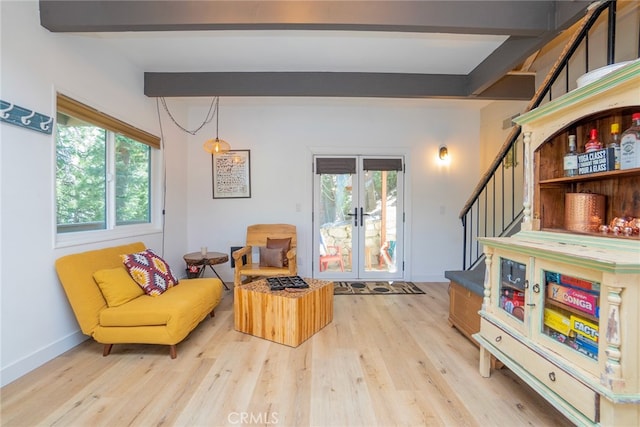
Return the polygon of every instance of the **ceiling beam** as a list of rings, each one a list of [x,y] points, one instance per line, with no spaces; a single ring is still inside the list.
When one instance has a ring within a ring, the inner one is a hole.
[[[277,96],[344,97],[383,97],[406,98],[437,97],[465,97],[465,76],[383,73],[341,72],[218,72],[178,73],[144,72],[144,94],[151,97],[233,96]]]
[[[510,37],[491,54],[476,67],[469,75],[469,93],[473,95],[478,95],[497,82],[498,79],[514,69],[517,65],[521,63],[534,52],[544,46],[544,44],[540,44],[540,40],[535,38]]]
[[[365,97],[394,98],[437,98],[460,99],[468,98],[468,77],[463,75],[438,75],[416,74],[344,72],[213,72],[181,73],[145,72],[144,77],[144,94],[150,97],[247,96]],[[473,94],[475,99],[505,99],[528,100],[533,96],[535,88],[533,75],[514,75],[503,79],[486,93]]]
[[[41,25],[53,32],[179,31],[283,29],[420,32],[537,36],[553,28],[556,1],[535,0],[501,1],[444,1],[440,0],[420,1],[387,0],[371,1],[310,0],[306,1],[272,0],[198,0],[194,1],[166,0],[125,0],[119,1],[97,0],[40,0]]]
[[[537,37],[530,37],[512,36],[493,52],[469,74],[469,93],[474,94],[479,94],[483,92],[503,76],[525,61],[531,55],[543,47],[564,30],[582,18],[585,14],[590,2],[584,1],[576,1],[572,2],[559,2],[554,15],[554,21],[553,30],[548,31]]]
[[[475,99],[500,100],[514,100],[529,101],[533,98],[536,89],[535,84],[535,73],[508,73],[498,80],[492,85],[477,94],[469,94],[469,96]]]

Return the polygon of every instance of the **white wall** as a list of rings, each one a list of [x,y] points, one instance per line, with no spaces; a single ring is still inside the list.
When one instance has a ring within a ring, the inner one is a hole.
[[[162,237],[159,227],[157,233],[56,249],[55,242],[54,180],[55,148],[54,137],[5,123],[0,123],[0,168],[1,208],[0,213],[1,365],[1,381],[3,385],[72,347],[86,338],[81,334],[55,273],[53,261],[64,254],[140,240],[156,250],[162,250]],[[1,21],[1,63],[0,98],[50,116],[55,114],[55,91],[61,91],[142,129],[158,135],[159,129],[155,101],[143,96],[143,73],[101,48],[99,40],[50,33],[39,25],[38,3],[34,1],[1,1],[0,5]],[[176,160],[168,168],[170,186],[166,241],[171,244],[165,256],[176,266],[185,247],[186,199],[183,191],[174,191],[187,185],[183,164],[185,155],[179,140],[185,137],[170,129],[169,134],[174,137],[166,151]]]
[[[183,254],[204,245],[226,252],[231,245],[243,243],[246,225],[258,222],[289,222],[298,225],[300,238],[300,274],[310,275],[311,197],[311,160],[313,152],[347,152],[355,154],[402,152],[407,154],[407,207],[408,230],[406,256],[409,280],[443,280],[444,270],[461,268],[461,228],[457,215],[479,177],[478,148],[481,103],[414,100],[282,98],[238,98],[221,100],[220,136],[228,140],[235,149],[251,149],[252,197],[248,199],[224,200],[211,198],[211,158],[201,150],[203,141],[216,133],[213,127],[194,137],[181,133],[161,109],[159,126],[155,100],[143,96],[143,73],[101,45],[100,38],[50,33],[39,25],[38,1],[0,1],[1,37],[0,98],[47,115],[55,115],[55,91],[60,91],[140,128],[164,137],[167,181],[165,231],[63,248],[55,246],[54,176],[55,150],[54,137],[0,122],[0,211],[1,385],[8,383],[84,340],[57,279],[53,261],[64,254],[140,240],[163,253],[174,269],[184,272]],[[197,124],[205,114],[203,100],[194,100],[188,109],[181,100],[169,100],[172,113],[180,123]],[[449,166],[440,166],[435,162],[439,145],[447,144],[452,158]],[[232,279],[228,263],[219,269],[225,279]]]
[[[201,149],[203,141],[215,134],[215,123],[190,140],[188,146],[188,192],[189,204],[188,241],[192,251],[206,245],[212,250],[228,252],[230,247],[244,243],[246,226],[255,223],[283,222],[295,224],[298,228],[299,273],[311,276],[312,196],[312,157],[313,153],[332,154],[407,154],[406,208],[408,228],[406,243],[406,279],[418,281],[444,280],[444,270],[461,268],[462,229],[457,215],[477,181],[478,173],[479,107],[484,104],[467,101],[457,101],[318,98],[222,98],[220,102],[220,136],[231,144],[233,149],[250,149],[251,153],[252,197],[248,199],[212,199],[211,157]],[[201,101],[200,106],[190,109],[191,127],[195,127],[206,115],[207,104]],[[448,145],[451,156],[451,165],[441,167],[436,160],[440,144]],[[232,273],[228,264],[215,267],[225,280],[232,280]]]

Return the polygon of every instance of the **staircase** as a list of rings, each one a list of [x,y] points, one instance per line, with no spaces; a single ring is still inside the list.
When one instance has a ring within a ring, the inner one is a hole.
[[[489,237],[508,236],[518,232],[523,214],[524,154],[522,149],[518,150],[521,132],[519,125],[514,127],[490,167],[481,179],[459,215],[463,226],[463,245],[462,270],[446,271],[444,276],[451,281],[450,294],[449,323],[468,337],[479,330],[480,319],[477,313],[481,308],[484,291],[485,267],[483,252],[478,237]],[[570,79],[589,71],[589,64],[598,63],[598,59],[590,58],[590,44],[598,46],[598,41],[594,42],[594,35],[607,38],[604,42],[600,38],[599,43],[606,46],[606,63],[594,68],[640,57],[640,47],[638,21],[640,6],[637,2],[625,2],[627,17],[631,14],[636,46],[632,54],[622,55],[635,57],[615,58],[615,39],[617,19],[617,1],[601,1],[593,3],[573,34],[525,110],[529,111],[570,91]]]
[[[519,231],[523,211],[524,165],[524,155],[520,142],[521,131],[519,126],[514,126],[510,134],[487,171],[482,177],[459,215],[463,226],[463,239],[462,272],[484,268],[483,251],[478,239],[482,237],[500,237],[512,235]],[[632,57],[616,58],[615,51],[616,44],[615,39],[617,19],[617,1],[600,1],[592,4],[585,16],[576,26],[575,30],[561,53],[525,110],[528,111],[569,92],[572,88],[570,82],[575,81],[575,77],[590,71],[589,64],[600,64],[596,68],[622,61],[636,59],[640,54],[640,45],[638,41],[637,18],[640,5],[634,2],[624,2],[627,27],[630,15],[636,37],[634,42],[631,37],[620,38],[626,42],[636,44],[635,51],[630,51],[626,45],[624,55]],[[600,58],[605,52],[607,58]]]

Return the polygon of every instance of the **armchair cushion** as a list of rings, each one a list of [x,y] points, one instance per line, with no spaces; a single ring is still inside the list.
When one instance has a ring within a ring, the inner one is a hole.
[[[178,280],[172,272],[168,263],[148,248],[145,251],[121,256],[124,264],[132,277],[148,295],[155,296],[161,295],[165,291],[173,286],[178,284]]]
[[[267,242],[266,247],[272,249],[281,249],[283,256],[283,264],[279,267],[288,267],[288,263],[287,254],[291,247],[291,238],[282,238],[278,239],[272,238],[267,238]]]
[[[109,307],[116,307],[126,303],[144,294],[143,290],[133,279],[124,267],[116,267],[116,268],[97,270],[93,275],[94,279],[98,285]]]
[[[285,252],[280,248],[276,248],[260,247],[259,250],[260,254],[259,265],[261,267],[275,267],[282,268],[284,263],[285,257],[284,258]]]

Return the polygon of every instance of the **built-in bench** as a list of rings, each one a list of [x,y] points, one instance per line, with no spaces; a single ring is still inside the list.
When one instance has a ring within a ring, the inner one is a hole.
[[[482,305],[482,299],[484,288],[485,263],[481,262],[478,266],[471,270],[457,271],[445,271],[445,277],[450,280],[449,295],[450,295],[449,316],[448,320],[450,324],[466,336],[477,346],[478,344],[471,336],[480,331],[480,317],[478,313]]]

